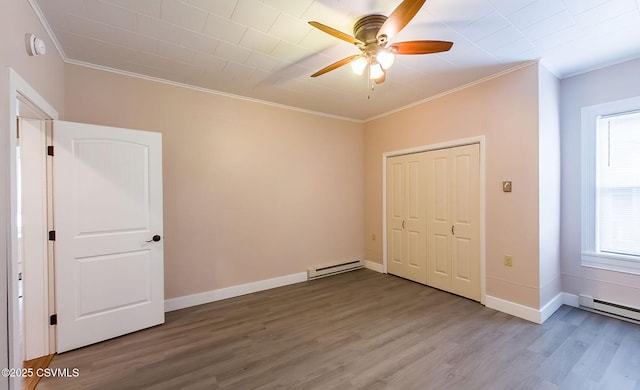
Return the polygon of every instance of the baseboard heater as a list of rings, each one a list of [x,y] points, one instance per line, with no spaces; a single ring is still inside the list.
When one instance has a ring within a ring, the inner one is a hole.
[[[359,269],[364,267],[364,263],[360,260],[351,261],[321,265],[313,267],[309,267],[307,270],[308,280],[311,280],[329,276],[354,270]]]
[[[579,296],[579,305],[584,308],[590,309],[593,311],[600,312],[638,323],[640,323],[640,309],[602,300],[581,294]]]

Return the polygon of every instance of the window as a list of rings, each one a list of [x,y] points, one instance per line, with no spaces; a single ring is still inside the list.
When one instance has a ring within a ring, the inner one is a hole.
[[[640,274],[640,97],[584,108],[582,113],[583,135],[582,150],[583,154],[582,241],[582,265],[638,274]]]

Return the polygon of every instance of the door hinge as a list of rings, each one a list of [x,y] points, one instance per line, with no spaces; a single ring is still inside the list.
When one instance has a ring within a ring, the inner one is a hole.
[[[54,146],[47,146],[47,155],[50,156],[54,156]]]
[[[50,314],[49,323],[51,325],[57,325],[57,314],[52,314],[51,316]]]
[[[48,232],[48,240],[51,241],[55,241],[56,239],[56,234],[55,230],[53,230]]]

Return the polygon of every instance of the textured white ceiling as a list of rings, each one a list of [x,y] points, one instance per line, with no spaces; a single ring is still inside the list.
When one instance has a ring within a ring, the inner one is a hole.
[[[351,34],[354,21],[365,14],[378,13],[388,15],[400,4],[399,0],[34,0],[49,25],[67,61],[88,63],[204,88],[354,119],[367,119],[511,68],[523,62],[539,59],[548,69],[561,78],[640,56],[640,0],[429,0],[408,26],[395,37],[393,41],[426,39],[454,41],[452,50],[445,53],[417,56],[398,56],[385,81],[371,92],[365,76],[356,76],[348,65],[313,79],[309,77],[314,72],[344,57],[358,53],[357,48],[313,28],[306,22],[314,20]]]

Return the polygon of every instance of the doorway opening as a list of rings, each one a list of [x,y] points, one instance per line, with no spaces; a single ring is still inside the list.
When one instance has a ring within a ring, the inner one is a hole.
[[[45,115],[19,96],[17,104],[18,110],[18,136],[16,150],[16,183],[18,258],[18,293],[19,305],[24,356],[25,361],[49,355],[55,351],[55,336],[49,322],[49,317],[55,310],[53,276],[53,247],[47,236],[53,225],[52,205],[49,188],[52,186],[50,162],[46,154],[47,147],[50,136],[50,124]]]
[[[9,183],[5,198],[9,205],[9,213],[5,227],[7,248],[6,288],[7,316],[7,361],[6,367],[22,367],[25,356],[25,311],[21,310],[23,299],[30,292],[21,290],[22,282],[27,274],[21,274],[21,266],[19,262],[19,252],[25,232],[26,223],[24,213],[29,206],[23,202],[25,193],[22,189],[24,182],[19,182],[18,162],[24,168],[24,149],[19,149],[18,116],[35,118],[45,124],[47,120],[58,119],[58,112],[23,79],[13,69],[7,68],[4,79],[9,91],[8,110],[2,115],[0,119],[8,122],[8,133],[2,136],[7,136],[8,152],[5,161],[8,166],[7,174]],[[50,351],[48,347],[52,338],[48,336],[50,331],[47,320],[47,312],[49,308],[47,303],[47,310],[40,313],[44,323],[41,328],[46,329],[45,336],[46,354]],[[10,388],[18,388],[22,385],[21,378],[8,378]],[[47,282],[47,286],[40,284],[39,289],[47,294],[46,298],[40,295],[39,299],[48,301],[50,286]],[[18,233],[19,219],[18,207],[20,197],[20,237]],[[45,216],[43,220],[46,226],[47,221]],[[18,152],[21,157],[18,161]]]

